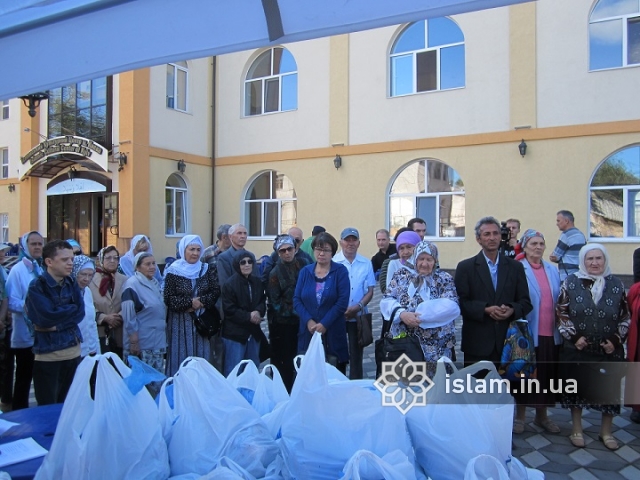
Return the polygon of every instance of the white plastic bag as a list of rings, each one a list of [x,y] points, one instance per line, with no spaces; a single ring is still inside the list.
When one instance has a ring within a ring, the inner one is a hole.
[[[379,457],[373,453],[365,450],[359,450],[351,457],[343,469],[343,476],[340,480],[415,480],[416,478],[414,467],[409,461],[408,457],[403,453],[397,450],[389,453],[382,458]]]
[[[494,365],[490,362],[480,362],[458,371],[450,360],[443,357],[439,360],[435,377],[435,386],[427,393],[428,401],[426,406],[412,408],[406,415],[407,425],[416,454],[416,459],[428,475],[435,480],[448,479],[457,480],[463,477],[467,463],[478,455],[487,454],[497,458],[505,469],[511,456],[512,437],[513,401],[504,384],[493,383],[497,387],[492,394],[488,386],[485,393],[476,393],[482,382],[470,376],[477,371],[488,369],[490,373],[484,378],[488,382],[499,377]],[[459,394],[448,393],[445,381],[451,381],[462,378],[464,385],[463,391]],[[445,363],[452,365],[454,374],[445,379]]]
[[[51,448],[34,478],[41,480],[66,478],[81,479],[165,479],[170,475],[166,443],[163,438],[156,405],[146,388],[133,395],[123,380],[132,372],[115,354],[108,353],[93,357],[87,356],[79,366],[63,407]],[[90,384],[95,370],[95,392],[92,400]]]
[[[258,369],[252,360],[245,359],[239,362],[227,376],[227,380],[235,389],[239,391],[249,404],[252,404],[256,389],[260,380],[260,375]]]
[[[467,463],[464,475],[464,480],[511,480],[506,469],[499,460],[492,456],[483,454],[473,458]]]
[[[173,378],[173,408],[169,403],[166,393],[166,387],[171,379],[166,381],[159,397],[159,407],[165,436],[167,440],[172,475],[194,472],[204,475],[211,472],[221,458],[226,456],[257,478],[263,477],[267,468],[278,456],[278,448],[258,414],[235,388],[214,368],[206,360],[195,357],[188,357],[182,364],[179,370]]]
[[[380,393],[371,384],[367,387],[350,382],[328,383],[321,335],[317,332],[312,339],[293,387],[292,394],[283,417],[280,443],[286,464],[293,478],[304,479],[335,479],[340,477],[347,461],[359,450],[368,450],[380,457],[399,449],[412,461],[414,457],[402,414],[395,407],[383,407]]]
[[[254,408],[261,416],[271,412],[276,405],[289,399],[289,395],[278,370],[275,366],[269,364],[265,366],[260,374],[259,380],[256,388],[252,404]],[[266,374],[271,371],[272,379]]]

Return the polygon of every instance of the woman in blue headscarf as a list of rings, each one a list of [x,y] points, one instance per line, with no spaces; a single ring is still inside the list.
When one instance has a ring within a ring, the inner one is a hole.
[[[168,346],[166,371],[168,376],[173,376],[184,359],[190,356],[196,356],[211,360],[210,339],[202,336],[198,333],[194,324],[193,316],[202,314],[205,309],[213,309],[220,294],[220,289],[216,267],[207,264],[200,261],[204,248],[202,241],[198,235],[187,235],[180,240],[179,249],[181,258],[175,261],[167,268],[164,286],[164,302],[167,307],[167,339]]]
[[[43,272],[41,261],[44,239],[37,231],[31,231],[22,236],[20,242],[20,259],[11,270],[6,283],[9,300],[9,310],[12,314],[12,321],[13,327],[11,339],[11,347],[15,354],[16,361],[15,382],[12,406],[13,410],[29,407],[29,393],[32,379],[34,356],[32,352],[33,338],[24,313],[24,305],[29,285],[33,279],[38,278]]]
[[[87,256],[81,254],[75,256],[73,262],[73,268],[71,276],[77,283],[83,294],[85,309],[85,315],[79,326],[82,335],[81,350],[81,357],[83,358],[88,355],[100,353],[100,348],[96,320],[96,311],[91,290],[88,287],[95,274],[96,268],[94,262]]]

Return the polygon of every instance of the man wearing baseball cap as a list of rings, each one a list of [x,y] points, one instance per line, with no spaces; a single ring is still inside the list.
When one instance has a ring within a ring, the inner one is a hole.
[[[344,265],[349,272],[350,286],[350,292],[349,305],[345,313],[349,347],[349,379],[363,379],[363,348],[358,345],[356,318],[357,315],[368,313],[366,306],[372,300],[375,283],[375,278],[371,262],[363,256],[357,253],[360,244],[359,231],[352,227],[347,227],[341,232],[340,241],[341,251],[334,256],[333,261]]]

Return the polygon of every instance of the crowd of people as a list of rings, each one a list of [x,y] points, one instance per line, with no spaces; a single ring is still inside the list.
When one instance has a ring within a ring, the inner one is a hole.
[[[513,433],[524,432],[527,406],[535,408],[534,424],[553,434],[561,430],[546,414],[558,402],[573,413],[570,440],[576,447],[585,447],[581,416],[584,407],[603,412],[599,438],[608,450],[620,448],[612,433],[612,418],[620,412],[620,377],[612,374],[601,377],[590,366],[625,362],[624,345],[631,331],[629,361],[639,361],[637,347],[637,320],[640,304],[629,303],[622,282],[610,273],[608,253],[603,244],[589,243],[575,226],[572,213],[562,209],[557,215],[557,225],[562,234],[548,261],[544,259],[546,246],[544,233],[528,228],[519,240],[520,222],[514,218],[505,222],[510,237],[504,241],[504,227],[492,216],[478,220],[474,233],[481,250],[477,255],[459,262],[453,276],[440,268],[438,247],[428,239],[427,222],[417,217],[396,232],[393,244],[388,230],[376,231],[377,252],[370,260],[358,253],[361,240],[357,228],[345,227],[337,238],[318,225],[306,240],[300,227],[275,237],[272,254],[258,262],[254,254],[246,249],[247,229],[243,224],[223,224],[217,229],[217,242],[206,249],[199,235],[186,235],[179,241],[177,259],[160,273],[148,235],[136,235],[122,258],[114,245],[101,249],[94,264],[74,240],[45,242],[39,232],[29,232],[20,239],[20,258],[7,274],[1,269],[0,335],[7,330],[1,364],[2,403],[14,409],[26,408],[32,379],[38,405],[64,401],[77,365],[84,356],[109,351],[127,359],[130,354],[171,377],[189,355],[212,359],[214,340],[201,328],[209,313],[222,322],[219,332],[225,351],[222,373],[226,375],[242,360],[249,359],[259,366],[266,350],[290,392],[295,379],[294,356],[305,352],[314,333],[322,334],[326,360],[352,379],[363,378],[363,349],[358,340],[357,320],[367,312],[377,284],[383,294],[380,306],[385,337],[415,337],[423,352],[429,377],[434,375],[437,360],[445,355],[455,361],[455,320],[462,315],[462,350],[466,366],[486,359],[498,366],[503,362],[503,348],[511,322],[525,318],[535,353],[536,380],[545,387],[560,379],[580,379],[582,388],[561,393],[517,392]],[[630,419],[640,422],[640,410],[636,405]],[[268,340],[261,325],[268,322]],[[607,395],[600,394],[605,381]]]

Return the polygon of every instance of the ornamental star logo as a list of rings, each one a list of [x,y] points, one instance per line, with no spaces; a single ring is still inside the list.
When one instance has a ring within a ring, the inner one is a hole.
[[[378,379],[374,382],[374,386],[382,393],[382,406],[395,406],[402,414],[406,414],[413,406],[425,406],[427,403],[427,393],[434,385],[433,381],[426,375],[426,362],[413,362],[406,354],[402,354],[395,362],[382,362],[382,373]]]

